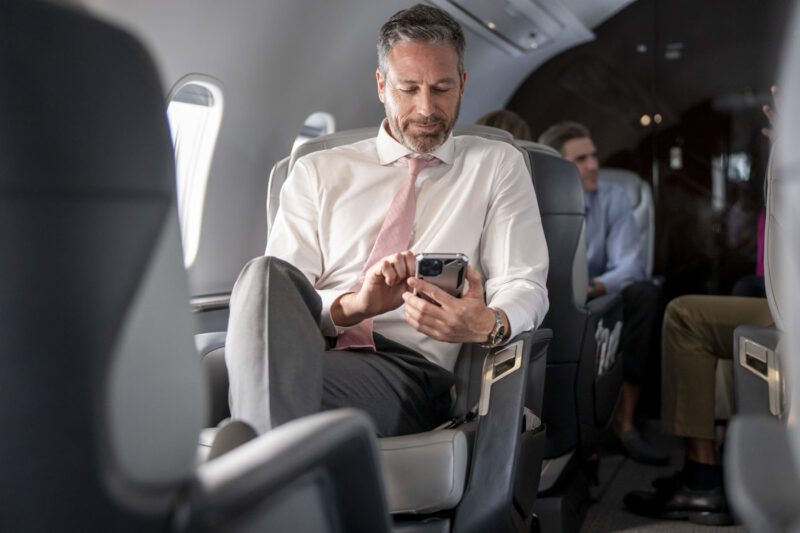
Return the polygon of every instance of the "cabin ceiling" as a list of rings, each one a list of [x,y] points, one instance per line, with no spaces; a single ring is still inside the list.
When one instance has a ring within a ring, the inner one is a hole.
[[[416,3],[412,1],[318,0],[169,0],[81,0],[88,9],[136,34],[152,52],[163,79],[165,96],[176,82],[190,73],[206,74],[223,82],[224,115],[210,174],[197,263],[188,270],[194,295],[228,292],[240,268],[250,258],[263,253],[266,236],[265,200],[268,175],[273,164],[288,154],[297,133],[307,116],[316,110],[333,113],[338,130],[379,124],[384,114],[375,89],[376,43],[378,28],[393,13]],[[469,75],[460,121],[471,122],[488,111],[504,106],[516,89],[532,70],[555,54],[591,38],[591,29],[633,0],[536,0],[540,6],[560,15],[564,29],[552,43],[521,57],[513,57],[494,47],[473,32],[467,31],[466,65]],[[227,206],[231,204],[241,206],[233,216]]]

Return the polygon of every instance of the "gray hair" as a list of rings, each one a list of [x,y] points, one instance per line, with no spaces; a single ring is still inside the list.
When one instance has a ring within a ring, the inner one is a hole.
[[[590,130],[585,126],[577,122],[567,121],[562,121],[550,127],[542,133],[538,140],[539,143],[547,145],[562,153],[563,146],[569,141],[580,138],[591,138]]]
[[[418,4],[412,7],[398,12],[391,17],[381,28],[377,45],[379,70],[386,76],[388,66],[387,58],[394,45],[399,42],[422,42],[438,44],[451,44],[458,55],[458,71],[460,75],[464,72],[463,61],[465,40],[462,28],[457,21],[444,11],[433,6]]]

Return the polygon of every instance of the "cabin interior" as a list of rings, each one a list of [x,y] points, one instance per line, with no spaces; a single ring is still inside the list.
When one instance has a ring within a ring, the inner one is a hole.
[[[226,418],[224,349],[231,289],[246,261],[263,254],[269,233],[270,208],[290,160],[365,128],[376,129],[385,114],[375,90],[376,32],[388,16],[416,2],[203,0],[3,0],[0,4],[0,65],[8,76],[1,82],[0,171],[4,243],[3,334],[10,344],[0,379],[4,425],[11,435],[0,448],[11,471],[0,491],[0,530],[446,531],[696,531],[792,530],[798,522],[792,508],[797,446],[786,382],[794,374],[793,337],[778,348],[763,339],[764,372],[733,361],[737,409],[752,417],[728,431],[738,439],[724,457],[744,461],[750,449],[762,454],[741,472],[753,486],[731,497],[736,522],[719,528],[633,516],[622,505],[623,494],[675,469],[682,454],[681,443],[659,434],[660,362],[652,359],[638,414],[650,440],[670,452],[671,467],[636,465],[616,449],[608,430],[620,383],[567,375],[564,381],[591,388],[592,399],[572,399],[580,416],[567,440],[553,441],[555,392],[526,393],[540,430],[523,431],[497,414],[475,417],[513,425],[507,449],[488,439],[488,421],[447,442],[468,449],[461,497],[438,506],[397,507],[397,485],[381,472],[381,454],[393,443],[377,445],[364,418],[350,413],[312,419],[263,435],[210,460],[203,458],[216,433],[199,433]],[[794,118],[796,6],[788,0],[427,0],[453,15],[465,29],[467,83],[457,127],[466,130],[492,109],[511,109],[527,121],[535,140],[552,123],[574,119],[590,127],[602,166],[633,172],[648,193],[649,272],[659,284],[663,303],[685,294],[728,295],[737,279],[756,270],[754,225],[759,210],[773,211],[764,192],[773,168],[793,169],[792,150],[772,163],[763,105],[775,106],[769,87],[781,82],[781,114]],[[496,354],[496,374],[514,356],[541,389],[561,383],[542,376],[554,350],[569,349],[555,327],[551,337],[532,337],[517,352]],[[791,337],[794,252],[786,229],[771,244],[788,267],[770,281],[788,309],[777,326]],[[521,145],[538,190],[567,163],[541,148]],[[424,492],[439,475],[440,455],[414,464],[429,476],[402,490]],[[512,481],[483,497],[500,470]],[[505,455],[497,464],[480,466],[475,457]],[[111,202],[89,212],[84,197]],[[581,303],[582,321],[602,312]],[[790,183],[774,205],[797,196]],[[795,126],[787,119],[779,131],[791,140]],[[553,198],[567,194],[553,184]]]

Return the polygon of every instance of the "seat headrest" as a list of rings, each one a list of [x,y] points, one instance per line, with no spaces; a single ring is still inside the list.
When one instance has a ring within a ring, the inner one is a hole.
[[[299,146],[292,152],[289,167],[290,170],[296,161],[303,156],[317,151],[354,143],[363,140],[375,137],[378,132],[378,127],[367,127],[358,129],[342,131],[318,137],[308,141]],[[509,133],[500,129],[483,125],[455,125],[453,132],[453,136],[464,135],[473,135],[514,144],[514,137]]]
[[[601,168],[598,176],[600,180],[610,182],[622,186],[625,190],[634,209],[643,202],[642,193],[642,188],[645,183],[642,178],[635,173],[629,170],[614,168]]]
[[[539,153],[550,155],[561,158],[562,156],[557,150],[547,145],[540,143],[531,141],[519,140],[514,140],[515,144],[520,147],[530,152],[534,152]]]
[[[19,193],[92,197],[96,201],[114,194],[170,197],[175,185],[165,176],[172,175],[172,157],[171,144],[165,114],[136,112],[151,105],[152,93],[164,94],[154,67],[145,49],[129,35],[73,10],[42,2],[11,2],[4,5],[4,14],[0,30],[4,40],[0,53],[0,62],[3,66],[3,95],[0,101],[0,138],[8,157],[0,156],[0,188]],[[58,46],[48,46],[36,32],[23,32],[22,27],[47,28],[47,41]],[[109,42],[102,50],[92,49],[92,43]],[[138,136],[138,151],[130,150],[129,145]],[[125,53],[125,68],[119,66],[120,53]],[[33,79],[53,81],[37,85],[29,82]],[[81,61],[75,59],[87,54],[91,49],[91,58]],[[141,76],[125,77],[129,72],[140,72]],[[120,130],[110,134],[107,128],[112,126]],[[51,27],[43,24],[52,20],[58,20]]]
[[[572,163],[562,158],[558,152],[554,155],[548,150],[541,150],[537,147],[527,148],[528,154],[532,169],[533,180],[541,215],[562,215],[566,214],[583,215],[585,211],[584,194],[580,182],[580,177],[577,167]]]

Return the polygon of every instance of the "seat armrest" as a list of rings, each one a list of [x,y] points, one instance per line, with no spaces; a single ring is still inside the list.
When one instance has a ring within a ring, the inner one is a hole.
[[[587,301],[586,308],[589,313],[593,315],[601,315],[607,312],[621,300],[621,295],[618,293],[613,293],[611,294],[607,294]]]
[[[786,425],[773,417],[763,415],[736,416],[731,423],[726,437],[725,456],[725,487],[734,511],[749,531],[790,531],[795,529],[800,516],[796,502],[800,487],[800,477],[792,449],[791,435]]]
[[[389,532],[389,521],[383,485],[380,477],[373,426],[366,416],[353,409],[339,409],[309,416],[284,424],[237,448],[198,467],[183,510],[175,515],[186,522],[176,524],[176,529],[207,531],[248,531],[261,530]]]
[[[203,357],[216,350],[225,346],[225,344],[227,333],[223,331],[221,332],[214,332],[195,334],[195,345],[200,356]]]
[[[783,388],[784,384],[781,378],[781,368],[778,346],[781,340],[781,332],[773,326],[757,326],[748,325],[737,327],[734,331],[733,347],[734,359],[733,364],[734,370],[736,406],[739,414],[770,414],[780,418],[784,411],[783,406],[786,397]]]
[[[431,513],[455,507],[462,498],[466,477],[469,454],[467,438],[463,428],[455,429],[435,430],[417,434],[378,439],[383,477],[385,481],[390,513],[410,513],[414,514]]]
[[[213,332],[195,335],[195,345],[201,358],[203,368],[210,393],[210,401],[209,418],[206,426],[215,426],[222,420],[230,416],[228,399],[229,381],[225,360],[225,350],[226,332]]]
[[[520,447],[522,415],[524,407],[529,364],[531,359],[538,359],[547,348],[552,338],[552,330],[539,330],[522,333],[506,345],[493,350],[485,362],[477,431],[471,457],[470,473],[464,496],[456,510],[454,529],[461,532],[503,531],[519,528],[519,515],[513,506],[515,479]],[[509,351],[521,350],[521,358],[511,357]]]

